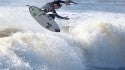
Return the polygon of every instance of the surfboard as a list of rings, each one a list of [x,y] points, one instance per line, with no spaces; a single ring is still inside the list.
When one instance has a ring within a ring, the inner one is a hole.
[[[42,26],[46,29],[54,32],[60,32],[60,29],[58,25],[54,20],[55,19],[53,19],[42,10],[40,8],[33,6],[29,6],[29,10],[32,17]]]

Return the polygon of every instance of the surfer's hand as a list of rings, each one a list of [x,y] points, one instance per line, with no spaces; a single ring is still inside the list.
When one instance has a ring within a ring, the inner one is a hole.
[[[67,17],[63,17],[63,19],[67,20],[71,19],[69,18],[66,16]]]

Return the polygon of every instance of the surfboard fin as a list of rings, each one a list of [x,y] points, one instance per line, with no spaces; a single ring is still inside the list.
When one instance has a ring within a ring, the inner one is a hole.
[[[55,32],[60,32],[60,29],[55,29]]]

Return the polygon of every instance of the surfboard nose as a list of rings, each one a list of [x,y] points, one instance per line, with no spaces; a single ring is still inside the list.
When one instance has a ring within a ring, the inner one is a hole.
[[[55,32],[60,32],[60,29],[55,29]]]

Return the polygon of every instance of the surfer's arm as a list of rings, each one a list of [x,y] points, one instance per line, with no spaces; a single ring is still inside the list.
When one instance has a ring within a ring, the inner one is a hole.
[[[73,1],[70,1],[70,3],[79,4]]]
[[[53,9],[53,14],[58,18],[64,19],[62,18],[65,18],[61,16],[57,14],[58,13],[54,10]]]
[[[53,1],[56,2],[61,3],[65,3],[65,1]]]
[[[65,18],[61,16],[56,13],[53,14],[58,18],[64,19],[62,18]]]
[[[57,14],[53,14],[58,18],[68,20],[70,19],[66,16],[67,17],[63,17],[59,15],[56,13]]]
[[[54,9],[53,8],[52,12],[55,17],[62,19],[68,20],[70,18],[66,17],[63,17],[57,14],[56,10]]]
[[[55,10],[53,13],[57,18],[68,20],[70,19],[66,16],[67,17],[63,17],[57,14]]]
[[[70,5],[70,3],[79,4],[75,2],[70,0],[66,1],[62,1],[58,0],[59,1],[55,1],[53,2],[63,3],[67,5]]]

